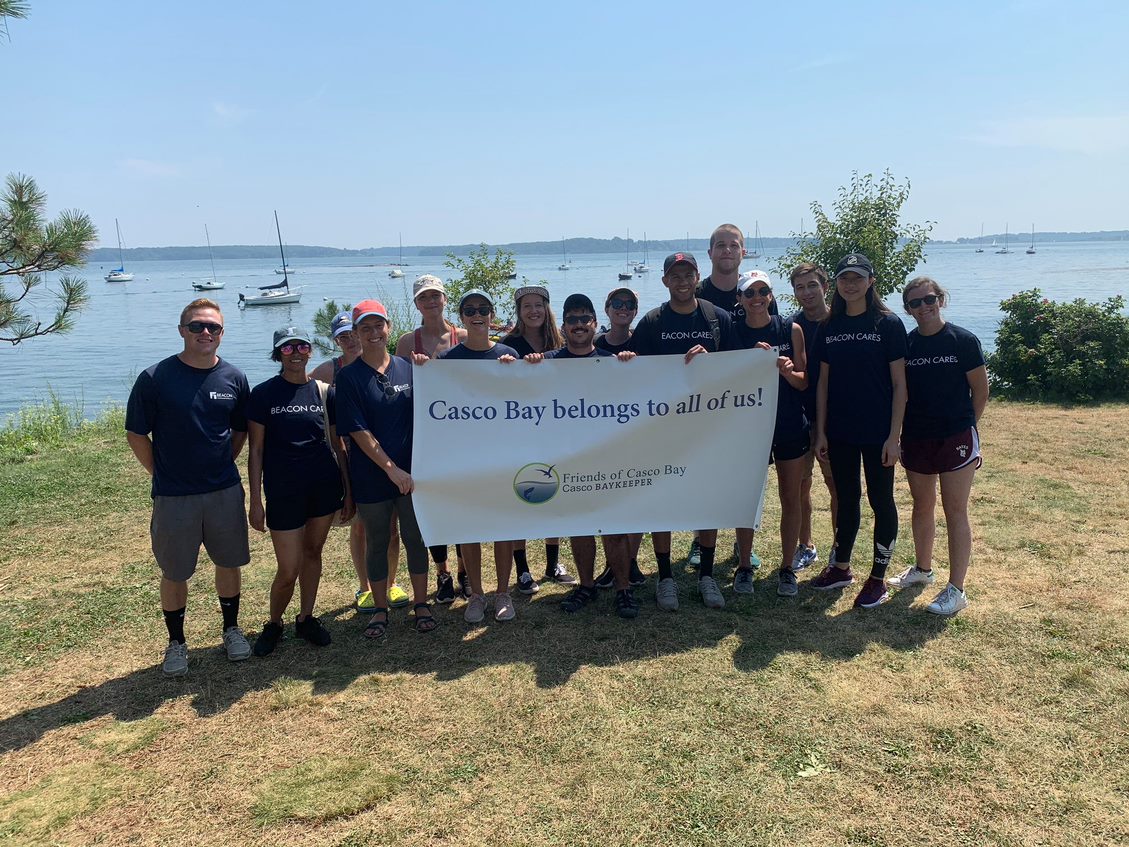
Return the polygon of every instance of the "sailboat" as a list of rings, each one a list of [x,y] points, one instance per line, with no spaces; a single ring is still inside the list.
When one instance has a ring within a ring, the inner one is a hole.
[[[212,279],[210,282],[206,280],[196,281],[192,283],[193,290],[202,291],[206,291],[223,289],[226,284],[217,280],[214,264],[214,258],[210,242],[210,235],[208,232],[207,225],[205,225],[206,236],[211,264],[212,272]]]
[[[619,272],[618,277],[619,281],[626,281],[632,279],[634,275],[632,269],[633,267],[630,258],[630,233],[628,229],[627,238],[627,244],[626,267],[624,271]]]
[[[404,274],[400,267],[403,265],[402,256],[402,235],[398,234],[399,247],[398,260],[395,267],[388,274],[389,278],[402,278]]]
[[[978,240],[977,247],[975,251],[977,253],[983,253],[984,251],[982,243],[983,241],[983,235],[984,225],[982,222],[980,239]]]
[[[563,262],[558,266],[558,270],[565,271],[570,270],[570,264],[567,255],[566,239],[562,236],[562,254]]]
[[[1030,246],[1026,249],[1025,254],[1032,255],[1036,253],[1035,245],[1034,226],[1032,223],[1032,228],[1031,241]]]
[[[125,271],[120,227],[118,223],[118,219],[115,218],[115,225],[117,236],[119,255],[119,268],[111,270],[105,277],[105,282],[126,282],[134,280],[134,274]]]
[[[1003,248],[996,251],[997,254],[1007,254],[1011,252],[1008,247],[1008,226],[1009,225],[1005,224],[1005,230],[1004,243]]]
[[[760,257],[763,251],[760,243],[759,228],[759,221],[755,221],[755,234],[752,241],[753,247],[752,252],[747,248],[745,249],[743,254],[744,258],[750,258],[755,259]]]
[[[648,252],[646,231],[644,234],[644,254],[643,261],[634,265],[634,272],[637,274],[647,273],[650,269],[647,264]]]
[[[284,272],[287,267],[284,252],[277,215],[277,210],[274,213],[284,273],[282,282],[273,285],[257,287],[261,294],[247,296],[239,293],[239,306],[253,306],[283,304],[294,304],[299,302],[301,294],[301,289],[291,290],[288,283],[288,274]]]

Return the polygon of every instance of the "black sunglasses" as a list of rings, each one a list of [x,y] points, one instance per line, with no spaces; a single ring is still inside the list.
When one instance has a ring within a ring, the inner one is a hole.
[[[628,299],[612,298],[609,302],[610,307],[614,309],[621,309],[634,310],[638,307],[636,301],[632,299]]]
[[[376,371],[375,377],[378,384],[381,388],[386,398],[395,398],[398,393],[385,374]]]
[[[763,287],[755,289],[750,287],[742,291],[742,294],[746,297],[751,299],[755,295],[759,295],[763,297],[767,297],[771,296],[772,292],[771,288],[767,287]]]
[[[940,298],[935,294],[930,294],[922,297],[911,299],[907,301],[907,306],[911,309],[919,308],[923,304],[932,306],[937,303]]]
[[[595,322],[595,317],[591,315],[569,315],[564,318],[564,323],[569,326],[583,325],[587,325]]]
[[[469,306],[464,306],[461,311],[462,315],[466,317],[472,317],[476,315],[483,316],[488,316],[493,312],[493,308],[490,306],[481,306],[477,307]]]
[[[189,323],[180,325],[185,328],[192,334],[200,334],[205,330],[214,335],[222,334],[224,329],[223,325],[215,323],[202,321],[190,321]]]

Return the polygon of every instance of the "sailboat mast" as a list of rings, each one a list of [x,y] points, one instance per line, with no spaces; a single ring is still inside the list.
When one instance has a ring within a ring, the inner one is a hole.
[[[120,230],[120,226],[116,217],[115,220],[115,225],[119,251],[119,268],[124,269],[124,258]]]
[[[209,252],[213,277],[213,282],[218,284],[214,264],[214,258],[210,242],[210,235],[208,231],[207,225],[205,225],[206,236]]]
[[[283,247],[278,219],[277,214],[277,210],[274,210],[274,215],[276,223],[276,231],[278,238],[280,249],[280,253],[282,258],[283,274],[284,278],[283,282],[288,292],[288,270]]]

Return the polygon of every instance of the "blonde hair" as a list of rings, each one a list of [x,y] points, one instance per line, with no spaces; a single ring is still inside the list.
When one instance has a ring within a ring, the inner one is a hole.
[[[180,317],[180,325],[185,324],[188,318],[194,311],[206,309],[214,310],[222,316],[222,311],[218,303],[208,298],[198,298],[187,305],[182,311]]]

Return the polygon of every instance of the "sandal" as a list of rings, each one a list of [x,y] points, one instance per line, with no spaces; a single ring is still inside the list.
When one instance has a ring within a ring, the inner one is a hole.
[[[438,622],[431,613],[431,608],[429,603],[418,603],[413,606],[413,612],[415,615],[415,628],[418,633],[426,633],[431,632],[437,628]],[[419,612],[420,609],[428,610],[428,615],[425,617],[420,617]]]
[[[377,640],[381,639],[385,636],[389,623],[388,609],[385,607],[375,607],[373,615],[363,632],[364,637],[371,640]],[[377,620],[377,615],[383,615],[383,620]]]

